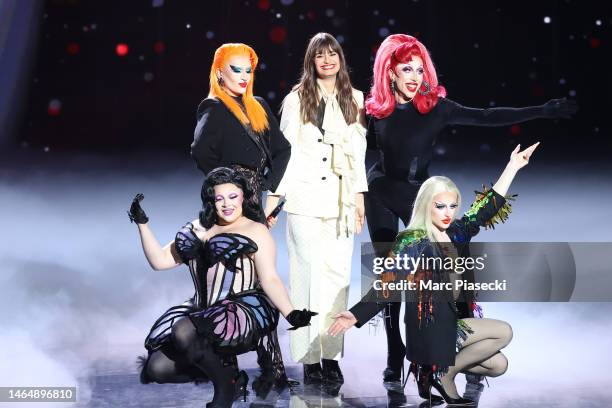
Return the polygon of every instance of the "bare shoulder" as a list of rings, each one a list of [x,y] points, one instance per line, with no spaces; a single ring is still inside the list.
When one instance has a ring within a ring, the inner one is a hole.
[[[267,246],[273,243],[272,235],[266,226],[259,222],[249,220],[249,223],[243,226],[244,235],[249,237],[260,246]]]

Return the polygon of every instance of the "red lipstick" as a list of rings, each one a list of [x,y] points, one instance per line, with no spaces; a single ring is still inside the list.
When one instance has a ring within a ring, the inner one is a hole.
[[[239,86],[243,87],[241,88],[246,88],[248,84],[249,83],[243,82],[238,84],[240,85]]]

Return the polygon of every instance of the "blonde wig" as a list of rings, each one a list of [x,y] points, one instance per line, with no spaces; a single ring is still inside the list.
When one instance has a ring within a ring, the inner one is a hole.
[[[453,181],[447,177],[441,176],[434,176],[427,179],[421,186],[416,197],[410,221],[407,230],[421,230],[426,232],[428,238],[431,242],[435,242],[436,240],[433,234],[433,227],[431,216],[431,210],[434,197],[438,194],[448,192],[456,194],[458,208],[460,208],[461,202],[461,195],[457,187]]]

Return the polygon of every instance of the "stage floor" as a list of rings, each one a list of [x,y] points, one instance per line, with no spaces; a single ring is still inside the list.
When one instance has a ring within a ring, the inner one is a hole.
[[[22,153],[6,158],[0,177],[0,241],[7,244],[0,246],[0,308],[4,313],[0,343],[0,386],[78,386],[79,406],[106,407],[201,407],[212,398],[211,385],[140,385],[136,371],[135,356],[145,351],[142,343],[153,322],[171,305],[180,304],[193,293],[193,285],[185,267],[163,272],[152,272],[142,253],[136,229],[125,214],[135,193],[143,192],[147,199],[142,203],[151,220],[151,225],[161,243],[169,242],[184,223],[196,218],[201,205],[199,197],[202,177],[188,157],[178,157],[165,154],[105,156],[83,154],[29,155]],[[609,407],[612,400],[612,354],[609,350],[612,333],[612,303],[600,302],[541,303],[485,303],[485,316],[509,321],[515,334],[512,342],[504,351],[510,362],[507,374],[491,380],[480,399],[480,407]],[[562,163],[536,160],[516,178],[511,190],[520,194],[509,222],[477,236],[479,240],[515,242],[612,242],[606,208],[612,200],[611,163]],[[381,380],[386,354],[386,342],[382,322],[351,331],[345,336],[344,357],[341,364],[346,381],[336,398],[324,390],[299,387],[293,394],[288,390],[259,402],[252,396],[236,406],[274,405],[279,406],[381,407],[392,406]],[[471,163],[437,160],[431,174],[452,175],[469,202],[474,189],[497,178],[505,162]],[[272,232],[277,244],[277,268],[283,282],[288,282],[288,263],[285,236],[286,217],[283,213]],[[356,238],[349,306],[360,298],[360,243],[369,241],[367,229]],[[283,354],[290,376],[301,381],[300,367],[291,359],[286,321],[281,319],[278,331]],[[420,406],[413,378],[405,388],[405,401],[398,395],[394,406]],[[239,358],[241,367],[247,370],[252,380],[256,375],[254,356],[246,355]],[[601,273],[610,276],[610,265],[602,265]],[[465,380],[459,376],[457,386],[462,393]]]
[[[430,403],[417,395],[416,385],[412,376],[403,390],[399,383],[382,386],[380,373],[364,372],[360,374],[367,377],[370,385],[364,389],[362,396],[345,395],[343,388],[351,389],[348,383],[337,389],[329,386],[303,385],[287,388],[279,392],[272,390],[265,400],[256,397],[250,386],[252,379],[256,377],[258,370],[246,369],[249,376],[249,394],[246,401],[239,400],[234,403],[234,407],[290,407],[294,408],[311,407],[411,407],[428,408]],[[210,383],[196,385],[192,384],[140,384],[137,374],[93,375],[87,379],[91,388],[91,399],[87,402],[76,406],[103,408],[130,407],[160,407],[189,408],[202,407],[212,399],[213,390]],[[524,385],[512,390],[504,389],[502,399],[498,394],[500,390],[494,386],[489,388],[485,386],[478,407],[536,408],[565,407],[601,408],[610,406],[607,399],[600,395],[600,390],[583,387],[567,387],[550,393],[542,392],[535,396],[533,387],[527,393]],[[290,378],[302,380],[300,366],[288,366],[287,370]],[[507,396],[510,391],[514,396]]]

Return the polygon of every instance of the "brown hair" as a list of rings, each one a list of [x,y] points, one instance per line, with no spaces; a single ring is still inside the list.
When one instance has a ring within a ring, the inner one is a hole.
[[[341,47],[337,40],[331,35],[327,33],[318,33],[311,38],[305,53],[302,75],[300,81],[295,85],[293,89],[298,91],[300,102],[300,115],[303,123],[315,123],[318,104],[318,89],[316,68],[314,60],[317,54],[329,49],[337,53],[339,57],[340,65],[336,80],[337,99],[345,120],[347,124],[351,124],[357,121],[358,110],[358,106],[353,97],[352,87],[345,58]]]

